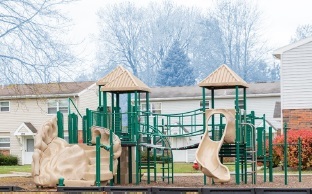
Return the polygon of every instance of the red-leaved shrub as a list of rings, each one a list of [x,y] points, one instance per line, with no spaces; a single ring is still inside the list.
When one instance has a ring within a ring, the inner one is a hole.
[[[297,145],[299,136],[301,138],[302,142],[301,156],[302,160],[302,169],[306,169],[307,168],[312,167],[312,129],[308,129],[294,130],[292,129],[287,131],[287,143],[289,144],[293,144],[288,146],[288,165],[291,167],[298,167],[299,162],[298,153],[298,147]],[[274,139],[273,144],[280,144],[278,145],[274,145],[273,148],[276,155],[279,156],[282,161],[284,160],[284,145],[283,147],[284,139],[284,135],[279,135]]]

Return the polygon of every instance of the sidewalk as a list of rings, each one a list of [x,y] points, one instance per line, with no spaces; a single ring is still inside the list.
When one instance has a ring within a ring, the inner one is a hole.
[[[10,174],[0,174],[0,178],[11,177],[31,177],[31,173],[25,172],[14,172]]]

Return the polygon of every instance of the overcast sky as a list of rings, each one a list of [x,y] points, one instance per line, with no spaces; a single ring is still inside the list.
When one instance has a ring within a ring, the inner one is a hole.
[[[256,2],[260,10],[263,14],[262,28],[263,38],[267,40],[269,46],[274,49],[284,46],[288,44],[298,25],[307,24],[312,24],[312,0],[249,0]],[[98,10],[102,7],[105,7],[107,4],[119,2],[125,2],[126,0],[81,0],[74,3],[69,6],[68,14],[72,19],[74,24],[73,31],[69,34],[71,39],[77,42],[83,41],[79,49],[82,55],[88,56],[91,65],[94,54],[96,44],[96,38],[98,30],[97,25],[98,20],[96,15]],[[210,8],[215,0],[173,0],[178,4],[189,6],[196,6],[202,8]],[[135,3],[139,6],[146,5],[148,2],[156,0],[128,0]]]

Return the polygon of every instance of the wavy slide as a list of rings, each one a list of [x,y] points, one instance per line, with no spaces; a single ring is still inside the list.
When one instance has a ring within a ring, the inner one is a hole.
[[[198,148],[196,152],[196,159],[199,165],[202,172],[207,176],[213,178],[215,182],[230,182],[230,173],[228,167],[222,164],[219,159],[219,152],[223,143],[223,142],[230,143],[234,143],[235,139],[235,109],[211,109],[206,111],[206,120],[208,125],[209,118],[215,114],[223,114],[226,119],[226,125],[222,136],[220,141],[214,141],[210,139],[209,135],[208,128],[207,129],[203,136]]]

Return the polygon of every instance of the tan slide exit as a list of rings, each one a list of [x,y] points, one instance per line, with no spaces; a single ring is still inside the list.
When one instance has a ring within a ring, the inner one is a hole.
[[[215,182],[230,182],[230,173],[228,167],[222,164],[219,159],[219,152],[223,143],[223,142],[230,143],[234,143],[235,139],[235,109],[211,109],[206,111],[206,122],[208,126],[208,122],[210,117],[215,114],[223,114],[226,119],[226,125],[222,136],[220,141],[214,141],[210,139],[209,134],[209,130],[207,126],[207,129],[203,136],[198,148],[196,152],[196,159],[199,165],[202,172],[207,176],[213,178]]]

